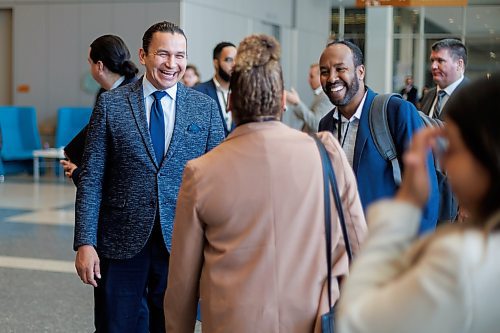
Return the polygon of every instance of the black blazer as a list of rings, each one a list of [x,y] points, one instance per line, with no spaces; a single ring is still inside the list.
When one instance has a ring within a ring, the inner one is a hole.
[[[432,105],[436,97],[437,91],[437,87],[434,87],[425,94],[422,99],[422,112],[423,112],[427,115],[429,115]],[[454,91],[452,95],[454,94],[461,89],[467,86],[470,82],[470,81],[466,76]],[[446,105],[445,105],[440,115],[441,121],[446,111]]]
[[[400,92],[401,95],[404,96],[406,95],[406,100],[416,106],[417,104],[417,99],[418,91],[416,87],[414,86],[412,86],[409,92],[406,92],[406,87],[403,88]]]

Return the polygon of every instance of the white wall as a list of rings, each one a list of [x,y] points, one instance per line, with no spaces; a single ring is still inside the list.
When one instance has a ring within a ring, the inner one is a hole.
[[[318,62],[321,54],[327,43],[329,37],[330,29],[331,6],[329,1],[321,0],[297,0],[297,20],[295,50],[297,59],[294,63],[293,74],[290,79],[290,85],[294,86],[300,94],[301,99],[308,105],[312,102],[313,95],[307,79],[310,65]]]
[[[61,106],[93,105],[95,97],[94,93],[84,91],[82,84],[84,76],[88,75],[89,67],[87,61],[89,44],[102,34],[115,34],[121,36],[128,45],[134,62],[141,68],[138,59],[138,50],[141,46],[142,35],[147,28],[154,23],[163,20],[180,21],[180,4],[172,2],[150,3],[146,4],[130,2],[121,3],[109,2],[100,2],[80,3],[68,0],[64,3],[18,4],[13,6],[13,62],[14,66],[13,77],[13,103],[17,105],[35,105],[42,134],[49,134],[53,132],[56,122],[57,109]],[[28,93],[18,93],[16,87],[23,84],[29,85],[30,89]]]
[[[282,51],[282,62],[286,88],[295,87],[306,104],[310,103],[312,99],[312,93],[307,81],[307,77],[310,64],[318,61],[320,55],[328,39],[331,8],[329,1],[321,0],[255,0],[251,1],[243,0],[186,0],[182,3],[181,18],[181,25],[185,30],[188,37],[188,44],[189,62],[194,63],[201,72],[203,82],[213,76],[212,51],[215,45],[221,41],[230,41],[236,45],[246,36],[253,33],[272,33],[272,25],[279,26]]]
[[[387,93],[392,92],[393,54],[393,8],[388,6],[383,6],[379,7],[366,7],[366,37],[365,54],[366,76],[366,84],[373,90],[378,93]]]
[[[0,9],[0,50],[5,50],[0,53],[0,73],[2,73],[0,76],[0,105],[7,105],[12,103],[12,53],[8,51],[12,49],[12,11],[8,9]]]
[[[310,63],[317,61],[327,39],[329,31],[330,1],[321,0],[162,0],[22,0],[12,1],[0,0],[0,7],[13,8],[13,103],[19,105],[33,105],[37,107],[38,119],[42,133],[52,133],[55,126],[57,108],[64,105],[93,105],[95,94],[84,91],[82,80],[88,73],[87,57],[89,44],[98,36],[109,33],[121,36],[127,44],[136,63],[140,67],[137,54],[144,31],[153,23],[163,20],[168,20],[179,24],[186,32],[188,39],[188,61],[197,65],[201,70],[203,79],[207,80],[213,75],[212,50],[219,41],[228,40],[236,44],[244,37],[252,33],[271,33],[273,26],[279,26],[282,46],[282,60],[287,88],[294,85],[307,103],[312,97],[307,81],[307,75]],[[15,88],[26,83],[30,88],[29,93],[18,93]]]

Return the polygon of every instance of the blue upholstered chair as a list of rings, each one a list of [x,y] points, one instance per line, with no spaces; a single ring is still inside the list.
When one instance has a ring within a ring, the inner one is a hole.
[[[58,111],[57,124],[55,138],[55,142],[54,146],[57,148],[63,147],[69,143],[75,136],[75,135],[79,133],[83,127],[88,124],[92,111],[92,107],[61,107]]]
[[[2,136],[1,125],[0,128],[0,182],[3,182],[4,180],[4,175],[5,173],[3,163],[1,156],[2,147],[3,143],[2,140]]]
[[[0,106],[0,125],[2,133],[3,145],[1,151],[1,158],[4,165],[5,173],[10,173],[26,171],[31,171],[33,162],[33,150],[41,149],[41,142],[36,119],[36,111],[34,107],[14,106]]]

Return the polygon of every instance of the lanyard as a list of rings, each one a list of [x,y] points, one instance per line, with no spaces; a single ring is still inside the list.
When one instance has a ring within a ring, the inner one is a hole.
[[[339,111],[338,116],[338,121],[337,128],[338,140],[340,144],[341,142],[341,147],[343,148],[346,139],[350,124],[350,121],[347,122],[347,124],[344,135],[343,139],[341,141],[342,136],[341,131],[342,133],[342,124],[341,115]]]

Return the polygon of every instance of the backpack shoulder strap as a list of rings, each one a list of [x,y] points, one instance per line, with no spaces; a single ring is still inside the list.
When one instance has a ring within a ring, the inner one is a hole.
[[[401,169],[397,158],[397,154],[393,139],[391,135],[387,118],[387,107],[390,99],[393,97],[401,98],[400,94],[389,93],[391,94],[380,94],[375,97],[371,105],[369,113],[369,125],[371,134],[377,149],[383,158],[391,163],[393,171],[393,176],[395,184],[399,186],[401,182]]]

